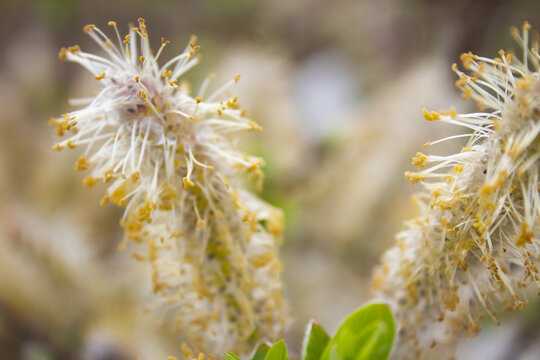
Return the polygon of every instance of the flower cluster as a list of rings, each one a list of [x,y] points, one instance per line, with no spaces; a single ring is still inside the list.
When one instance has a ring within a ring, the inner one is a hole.
[[[427,191],[418,196],[420,211],[419,217],[405,223],[405,229],[397,237],[397,245],[386,252],[373,280],[374,287],[378,294],[392,301],[400,330],[396,352],[399,358],[420,359],[429,348],[438,343],[453,343],[463,334],[474,335],[480,328],[480,320],[487,315],[496,321],[497,312],[522,308],[526,302],[526,288],[540,286],[538,266],[540,255],[540,89],[538,33],[529,48],[529,23],[524,23],[522,33],[514,27],[511,32],[522,48],[524,57],[520,61],[513,52],[499,51],[499,58],[491,59],[466,53],[461,58],[465,74],[454,63],[453,68],[459,78],[456,83],[464,98],[471,98],[478,104],[479,112],[459,115],[454,109],[444,112],[423,112],[428,121],[440,121],[466,128],[470,133],[456,135],[439,141],[465,137],[469,140],[460,153],[447,156],[416,154],[412,164],[418,168],[418,172],[407,172],[406,177],[414,183],[422,181]]]
[[[92,73],[102,86],[96,96],[72,101],[77,105],[86,106],[51,121],[58,135],[65,138],[52,149],[83,147],[84,151],[75,164],[75,169],[92,171],[83,183],[88,187],[101,180],[109,185],[101,204],[111,202],[126,209],[120,222],[125,230],[125,239],[119,246],[124,249],[128,243],[141,244],[133,249],[132,258],[151,263],[153,292],[159,294],[175,311],[174,322],[197,349],[212,352],[224,349],[245,352],[253,340],[261,337],[276,340],[284,330],[285,316],[280,279],[281,265],[277,257],[277,247],[281,241],[282,225],[281,212],[253,196],[242,185],[243,174],[262,179],[261,160],[238,151],[229,134],[240,130],[261,130],[258,125],[245,117],[245,111],[240,108],[237,97],[227,97],[228,89],[238,80],[239,76],[210,95],[205,95],[210,77],[204,81],[197,96],[192,97],[187,83],[179,78],[198,62],[196,39],[192,38],[184,52],[159,66],[158,59],[169,42],[162,38],[160,47],[155,55],[150,48],[145,21],[139,18],[137,26],[131,26],[127,35],[122,38],[114,21],[108,23],[115,31],[117,40],[113,41],[93,24],[83,29],[108,55],[103,57],[84,52],[77,46],[60,50],[59,58],[78,63]]]

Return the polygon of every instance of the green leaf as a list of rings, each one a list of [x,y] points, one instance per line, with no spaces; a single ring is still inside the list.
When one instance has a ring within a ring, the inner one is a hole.
[[[390,310],[389,306],[385,304],[373,303],[357,310],[347,317],[328,344],[321,359],[324,360],[383,360],[387,359],[391,351],[395,334],[395,326],[394,319]]]
[[[330,339],[324,329],[314,321],[310,321],[312,322],[308,325],[304,339],[304,343],[302,353],[302,360],[319,360],[325,349]]]
[[[265,360],[286,360],[288,359],[287,354],[287,350],[285,344],[283,340],[281,340],[273,345],[268,351],[265,357]]]
[[[256,349],[251,358],[251,360],[265,360],[265,356],[266,356],[270,348],[270,346],[266,343],[261,343]]]
[[[226,352],[225,355],[225,359],[228,360],[241,360],[238,356],[233,353],[229,352]]]

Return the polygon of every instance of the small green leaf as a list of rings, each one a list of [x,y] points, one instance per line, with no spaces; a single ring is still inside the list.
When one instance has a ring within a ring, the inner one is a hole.
[[[226,352],[225,355],[225,359],[228,360],[241,360],[238,356],[233,353],[229,352]]]
[[[287,350],[285,344],[283,340],[281,340],[273,345],[268,351],[265,357],[265,360],[286,360],[288,359],[287,354]]]
[[[265,356],[266,356],[270,348],[270,346],[266,343],[261,343],[256,349],[251,358],[251,360],[265,360]]]
[[[314,321],[311,321],[308,325],[304,339],[304,343],[302,353],[302,360],[319,360],[325,349],[330,339],[324,329]]]
[[[388,305],[385,304],[373,303],[357,310],[347,317],[328,344],[321,359],[324,360],[383,360],[387,359],[391,351],[395,334],[395,325],[393,316]]]

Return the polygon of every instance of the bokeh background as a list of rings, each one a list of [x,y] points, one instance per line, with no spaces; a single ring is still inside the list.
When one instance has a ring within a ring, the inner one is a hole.
[[[294,355],[298,356],[305,325],[313,317],[331,333],[346,314],[370,299],[369,280],[382,252],[392,244],[403,220],[414,216],[410,195],[421,188],[410,189],[402,174],[411,167],[410,159],[425,143],[457,132],[453,129],[423,121],[421,109],[447,109],[452,106],[463,112],[473,110],[474,104],[460,100],[449,66],[468,50],[494,58],[498,49],[514,46],[507,29],[528,19],[537,30],[540,25],[540,2],[533,0],[512,1],[504,0],[404,0],[293,0],[113,0],[0,0],[0,359],[48,360],[57,359],[109,360],[118,359],[161,360],[180,352],[180,344],[159,317],[144,315],[151,302],[147,269],[116,248],[123,235],[118,223],[122,210],[98,204],[104,188],[87,189],[80,185],[83,175],[72,170],[77,151],[51,152],[55,132],[46,125],[49,118],[71,110],[67,98],[90,95],[96,85],[91,76],[75,64],[58,62],[57,53],[61,47],[75,44],[92,51],[97,48],[81,29],[90,22],[105,28],[108,20],[115,20],[126,32],[128,23],[144,16],[155,45],[163,35],[172,41],[165,56],[182,51],[191,34],[198,35],[203,63],[186,76],[196,89],[208,72],[216,72],[215,86],[241,73],[242,77],[235,90],[249,116],[263,126],[264,132],[247,136],[240,142],[246,151],[266,157],[266,179],[262,197],[285,210],[287,231],[282,249],[284,286],[292,317],[286,340]],[[540,359],[540,310],[534,293],[528,307],[520,313],[504,316],[500,329],[487,321],[482,336],[459,345],[458,359]],[[432,148],[432,152],[447,153],[461,146],[457,142]]]

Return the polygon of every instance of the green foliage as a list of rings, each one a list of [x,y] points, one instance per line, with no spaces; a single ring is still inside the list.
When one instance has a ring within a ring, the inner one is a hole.
[[[374,303],[359,309],[347,317],[327,346],[322,356],[321,360],[382,360],[387,359],[391,351],[395,332],[395,326],[393,317],[388,305]]]
[[[266,343],[261,343],[256,349],[252,357],[251,356],[251,360],[265,360],[265,358],[270,348],[270,346]]]
[[[392,349],[395,333],[395,325],[393,316],[387,304],[372,303],[355,311],[345,319],[331,339],[322,327],[313,321],[308,326],[304,340],[301,360],[383,360],[387,359]],[[287,349],[282,339],[271,347],[265,343],[261,344],[254,352],[250,360],[288,360]],[[225,353],[226,360],[240,360],[237,356],[231,353]]]
[[[321,357],[327,345],[330,340],[330,338],[323,328],[315,322],[313,320],[308,326],[304,340],[304,344],[302,352],[302,360],[319,360]]]
[[[273,345],[268,351],[264,359],[265,360],[288,360],[287,351],[285,344],[283,340],[281,340]]]
[[[240,360],[240,358],[236,355],[235,354],[230,352],[226,352],[225,355],[225,360]]]

